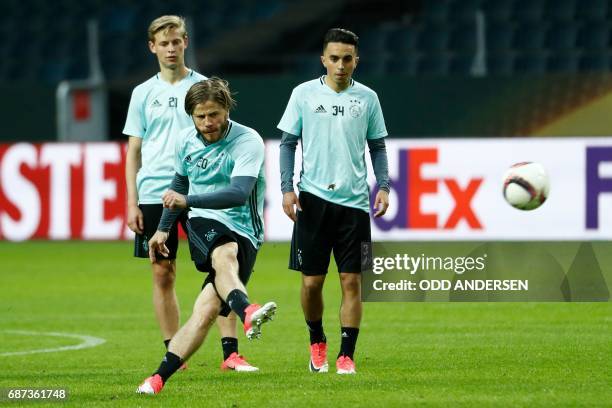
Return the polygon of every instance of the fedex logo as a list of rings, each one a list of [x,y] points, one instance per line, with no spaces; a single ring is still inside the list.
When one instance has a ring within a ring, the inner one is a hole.
[[[71,143],[67,144],[53,143],[37,144],[20,143],[9,145],[0,145],[0,239],[18,241],[35,238],[52,239],[120,239],[132,236],[125,226],[126,203],[124,170],[125,166],[126,145],[117,143]]]
[[[399,151],[399,170],[397,179],[390,179],[390,186],[398,194],[398,211],[393,219],[374,218],[374,222],[380,230],[388,231],[394,228],[407,229],[445,229],[450,230],[455,229],[461,220],[465,221],[470,229],[483,229],[482,225],[471,205],[473,199],[482,183],[483,178],[471,178],[467,185],[461,186],[456,178],[425,178],[422,173],[423,166],[427,164],[436,164],[438,160],[438,148],[414,148],[412,149],[403,149]],[[447,189],[454,202],[453,208],[447,218],[442,220],[439,213],[425,213],[420,206],[425,195],[438,195],[441,187]],[[372,203],[378,189],[374,188],[371,198]]]

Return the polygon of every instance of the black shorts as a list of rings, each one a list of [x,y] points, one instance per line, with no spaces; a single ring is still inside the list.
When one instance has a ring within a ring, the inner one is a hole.
[[[187,220],[187,228],[191,257],[198,271],[209,273],[202,287],[203,288],[209,283],[215,284],[214,282],[216,273],[212,265],[210,256],[215,248],[229,242],[235,242],[238,246],[238,251],[237,258],[239,266],[238,276],[241,282],[246,286],[251,276],[256,259],[257,251],[249,239],[239,234],[232,231],[222,223],[215,220],[199,217],[193,217]],[[220,298],[222,303],[220,316],[228,316],[231,310],[224,300]]]
[[[294,225],[291,246],[289,268],[311,276],[327,274],[332,250],[339,272],[361,273],[361,242],[371,242],[371,234],[369,214],[362,210],[332,203],[307,192],[300,192],[299,199],[302,209],[297,214],[297,221]]]
[[[143,214],[144,225],[143,234],[136,234],[134,242],[134,257],[149,258],[149,253],[148,242],[156,232],[163,210],[163,204],[138,204]],[[168,239],[166,245],[170,254],[166,257],[158,253],[155,257],[163,259],[176,259],[178,247],[178,224],[180,223],[185,232],[186,228],[185,222],[187,218],[187,212],[185,211],[178,217],[177,221],[170,230]]]

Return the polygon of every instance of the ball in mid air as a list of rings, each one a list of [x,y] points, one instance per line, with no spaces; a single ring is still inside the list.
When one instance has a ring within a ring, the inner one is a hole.
[[[504,197],[507,202],[514,207],[521,210],[532,210],[541,206],[547,198],[549,193],[549,179],[545,169],[541,164],[533,162],[523,162],[512,165],[504,174],[503,191]]]

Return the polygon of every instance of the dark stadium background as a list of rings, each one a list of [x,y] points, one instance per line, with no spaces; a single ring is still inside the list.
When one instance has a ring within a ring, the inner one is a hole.
[[[228,78],[240,96],[236,120],[246,119],[267,138],[279,137],[275,127],[291,87],[322,72],[318,59],[322,35],[329,27],[340,26],[353,30],[361,37],[361,63],[355,76],[384,96],[382,103],[391,137],[456,136],[525,136],[611,90],[612,10],[609,0],[488,0],[322,1],[318,0],[142,1],[63,0],[54,3],[42,0],[4,1],[0,24],[3,40],[0,45],[0,110],[4,117],[0,141],[51,141],[56,139],[56,110],[55,91],[59,81],[84,79],[89,75],[86,22],[95,18],[99,28],[100,60],[108,93],[109,139],[124,140],[121,132],[132,87],[157,72],[155,60],[146,47],[146,27],[155,16],[171,12],[190,18],[189,34],[199,72]],[[609,117],[601,117],[601,123],[581,123],[585,136],[605,135]],[[480,12],[484,26],[484,47],[478,44],[477,16]],[[26,114],[33,120],[16,119]],[[558,128],[554,133],[568,133]]]

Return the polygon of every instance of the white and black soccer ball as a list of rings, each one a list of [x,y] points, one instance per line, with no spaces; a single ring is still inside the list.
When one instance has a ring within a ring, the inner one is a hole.
[[[533,162],[521,162],[513,165],[508,169],[504,175],[503,182],[503,192],[505,200],[514,207],[521,210],[532,210],[541,206],[547,198],[549,193],[549,179],[545,169],[541,164]]]

